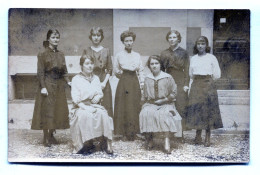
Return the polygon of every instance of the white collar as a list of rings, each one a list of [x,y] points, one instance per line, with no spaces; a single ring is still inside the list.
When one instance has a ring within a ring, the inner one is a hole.
[[[104,47],[100,45],[101,46],[97,47],[91,46],[91,49],[95,51],[96,52],[98,52],[104,48]]]
[[[172,76],[162,71],[161,70],[159,76],[155,77],[154,76],[152,73],[150,73],[145,77],[155,80],[160,80],[158,79],[168,78]]]

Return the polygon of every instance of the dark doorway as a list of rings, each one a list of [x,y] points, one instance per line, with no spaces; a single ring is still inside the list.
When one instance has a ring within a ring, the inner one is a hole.
[[[214,10],[214,23],[213,42],[214,54],[218,59],[222,73],[221,79],[217,83],[218,89],[241,90],[245,90],[250,88],[250,10]]]

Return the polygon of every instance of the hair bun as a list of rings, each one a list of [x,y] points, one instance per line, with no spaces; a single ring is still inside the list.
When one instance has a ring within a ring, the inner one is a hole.
[[[43,41],[43,45],[45,48],[49,47],[49,41]]]

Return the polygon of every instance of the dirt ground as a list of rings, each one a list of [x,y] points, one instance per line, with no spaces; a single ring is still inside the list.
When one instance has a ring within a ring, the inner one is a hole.
[[[104,152],[98,151],[89,155],[85,155],[73,154],[73,148],[71,139],[70,130],[57,130],[55,136],[60,144],[49,147],[44,147],[42,144],[42,138],[43,136],[42,131],[31,130],[27,129],[14,129],[9,126],[8,137],[8,160],[11,162],[215,162],[213,163],[222,162],[226,162],[230,163],[235,162],[249,162],[249,134],[213,134],[211,141],[212,145],[209,147],[204,147],[204,145],[195,145],[193,142],[195,135],[195,131],[184,132],[185,142],[183,143],[171,141],[171,145],[172,151],[170,155],[167,155],[159,149],[163,144],[162,139],[156,139],[155,141],[159,148],[149,151],[144,148],[144,140],[140,139],[131,142],[127,141],[124,142],[118,139],[114,139],[113,144],[114,155],[108,155]]]

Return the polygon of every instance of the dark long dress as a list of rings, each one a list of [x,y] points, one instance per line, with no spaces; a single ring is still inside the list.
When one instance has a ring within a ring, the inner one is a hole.
[[[31,129],[37,130],[48,129],[64,129],[69,128],[68,108],[66,96],[65,91],[66,83],[65,79],[67,79],[67,71],[64,54],[57,50],[53,50],[47,47],[44,52],[38,54],[37,74],[39,81],[39,86],[37,91]],[[46,88],[48,92],[48,97],[41,94],[41,88]]]
[[[106,76],[106,74],[112,74],[113,64],[112,66],[112,61],[109,49],[108,48],[104,48],[98,52],[95,51],[89,47],[87,49],[83,51],[83,54],[86,54],[93,58],[95,60],[94,63],[94,74],[98,76],[101,82],[103,82]],[[113,117],[112,95],[112,92],[111,87],[109,81],[108,81],[103,91],[104,96],[102,100],[101,105],[105,107],[107,111],[109,116]]]
[[[182,118],[182,122],[183,126],[182,127],[184,131],[186,129],[185,125],[187,108],[188,102],[188,96],[187,92],[184,92],[183,87],[185,86],[189,87],[189,56],[187,51],[180,47],[179,46],[176,50],[172,51],[171,47],[167,49],[162,52],[161,51],[162,66],[162,70],[166,72],[171,75],[174,79],[177,86],[176,108],[180,114]]]

